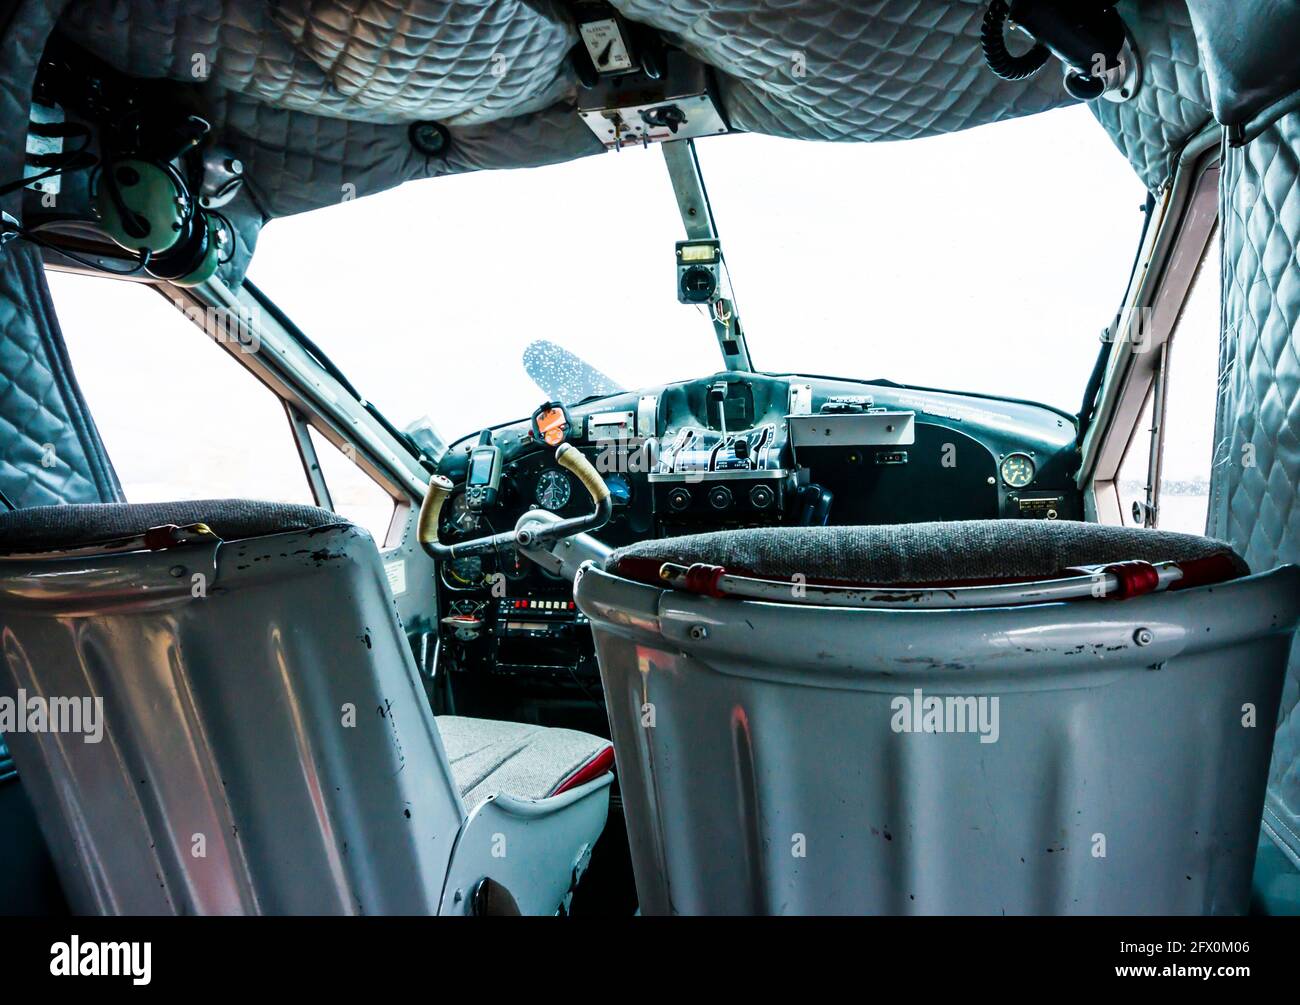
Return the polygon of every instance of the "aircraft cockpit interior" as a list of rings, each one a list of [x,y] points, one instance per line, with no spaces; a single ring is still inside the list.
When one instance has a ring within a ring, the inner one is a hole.
[[[1300,259],[1300,12],[1289,2],[1229,5],[1202,0],[895,0],[766,4],[751,0],[14,0],[0,17],[0,836],[0,913],[25,916],[330,915],[764,916],[769,915],[1279,915],[1300,913],[1300,678],[1291,643],[1300,619]]]

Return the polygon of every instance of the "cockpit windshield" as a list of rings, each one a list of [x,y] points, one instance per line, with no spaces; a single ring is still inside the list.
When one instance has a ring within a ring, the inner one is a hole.
[[[754,366],[758,370],[886,380],[1031,399],[1075,411],[1098,349],[1097,335],[1118,306],[1141,232],[1143,188],[1086,108],[1081,106],[910,143],[815,144],[747,134],[702,140],[696,144]],[[271,222],[262,233],[250,277],[334,359],[362,392],[400,426],[427,414],[448,440],[529,412],[545,398],[566,400],[701,376],[724,367],[705,309],[677,303],[673,244],[686,236],[662,155],[652,146],[534,170],[474,173],[407,185],[360,200],[344,185],[339,205]]]
[[[345,371],[354,385],[400,427],[427,414],[446,439],[527,415],[542,401],[691,378],[723,368],[709,323],[699,310],[680,305],[674,295],[674,242],[684,236],[673,193],[659,149],[634,149],[531,170],[478,172],[421,182],[269,223],[260,238],[249,277]],[[529,375],[530,369],[551,386],[543,388]]]

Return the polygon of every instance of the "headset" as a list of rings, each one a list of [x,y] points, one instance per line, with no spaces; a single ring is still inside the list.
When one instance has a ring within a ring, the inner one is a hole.
[[[70,47],[56,47],[45,56],[37,84],[45,89],[43,100],[75,109],[94,126],[76,122],[43,125],[31,124],[30,129],[51,137],[81,137],[78,150],[28,158],[41,171],[0,186],[0,197],[52,175],[88,170],[91,211],[96,225],[111,241],[137,257],[134,269],[112,269],[52,243],[40,232],[56,223],[26,229],[6,214],[1,238],[22,237],[86,267],[124,277],[144,273],[179,286],[196,286],[208,280],[234,253],[234,228],[223,214],[203,205],[199,197],[203,167],[199,151],[212,128],[205,119],[168,101],[146,101],[146,91],[125,84],[105,66],[90,62],[100,72],[86,75],[82,59],[73,60]],[[98,141],[98,156],[90,152],[92,134]]]
[[[208,122],[196,115],[188,115],[181,121],[147,132],[140,122],[127,122],[102,141],[102,161],[91,175],[90,188],[93,208],[101,229],[118,245],[141,256],[141,270],[180,286],[195,286],[209,279],[226,259],[222,253],[228,242],[233,246],[233,231],[224,215],[203,208],[182,171],[186,154],[198,148],[210,130]]]
[[[93,205],[101,228],[116,244],[141,256],[141,269],[154,277],[167,280],[179,286],[195,286],[209,279],[226,259],[221,253],[228,240],[228,220],[221,214],[201,209],[175,167],[129,157],[103,164],[92,184]]]
[[[128,269],[109,268],[49,241],[40,232],[42,227],[26,228],[5,213],[0,245],[10,236],[19,236],[94,270],[120,276],[147,274],[183,287],[196,286],[211,278],[233,252],[233,228],[225,214],[202,207],[174,162],[149,159],[133,153],[99,159],[84,153],[84,148],[59,167],[0,186],[0,196],[52,175],[89,168],[92,207],[99,229],[117,245],[139,257],[136,265]]]

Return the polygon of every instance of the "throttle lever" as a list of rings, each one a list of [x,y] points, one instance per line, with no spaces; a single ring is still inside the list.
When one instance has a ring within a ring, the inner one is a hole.
[[[440,514],[443,505],[453,490],[453,483],[445,476],[435,473],[430,477],[428,489],[420,508],[417,521],[417,538],[419,542],[430,555],[436,557],[451,557],[438,554],[432,549],[441,549],[445,547],[438,540]]]

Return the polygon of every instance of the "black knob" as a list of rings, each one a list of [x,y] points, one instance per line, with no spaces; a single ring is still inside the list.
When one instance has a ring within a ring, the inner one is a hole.
[[[762,510],[771,506],[774,500],[774,494],[771,488],[765,485],[757,485],[752,488],[750,492],[750,500],[751,504],[755,509]]]
[[[676,511],[681,511],[687,508],[691,502],[691,494],[688,489],[681,487],[676,487],[671,490],[668,495],[668,501],[670,508]]]
[[[708,496],[708,501],[711,507],[720,511],[725,510],[731,507],[733,500],[731,491],[725,486],[719,485],[710,490]]]

